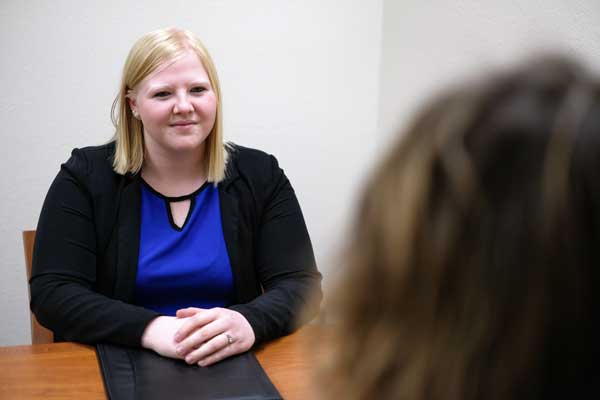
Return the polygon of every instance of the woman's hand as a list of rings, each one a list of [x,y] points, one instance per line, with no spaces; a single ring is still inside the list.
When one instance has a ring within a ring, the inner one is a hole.
[[[147,326],[142,336],[141,343],[142,347],[150,349],[163,356],[173,358],[182,358],[177,354],[176,349],[177,344],[174,339],[176,333],[184,323],[186,319],[166,316],[159,316],[151,321]]]
[[[204,367],[213,364],[230,356],[244,352],[250,349],[255,341],[254,331],[246,319],[239,312],[223,308],[201,309],[195,307],[177,310],[177,316],[183,323],[173,338],[176,343],[176,352],[179,357],[184,359],[188,364],[197,364]]]

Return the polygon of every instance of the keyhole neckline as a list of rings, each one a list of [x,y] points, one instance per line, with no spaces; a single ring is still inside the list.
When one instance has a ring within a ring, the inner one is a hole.
[[[185,195],[179,196],[167,196],[163,194],[156,190],[142,178],[141,179],[142,183],[148,188],[150,192],[163,199],[169,202],[179,202],[193,199],[208,186],[209,182],[205,181],[200,187],[191,193]]]

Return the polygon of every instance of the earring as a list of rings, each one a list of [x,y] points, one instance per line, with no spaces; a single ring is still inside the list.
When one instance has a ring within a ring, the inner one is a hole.
[[[132,111],[133,116],[137,119],[139,119],[139,113],[137,111],[133,110]]]

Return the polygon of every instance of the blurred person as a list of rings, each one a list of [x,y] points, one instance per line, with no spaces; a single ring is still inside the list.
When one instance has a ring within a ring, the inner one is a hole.
[[[512,70],[456,87],[434,98],[422,109],[367,183],[344,259],[348,266],[330,305],[338,319],[318,376],[324,399],[528,399],[573,398],[598,395],[593,365],[596,361],[598,325],[593,313],[600,288],[597,269],[600,265],[600,111],[599,82],[576,63],[563,57],[541,57]]]
[[[164,356],[182,359],[191,364],[206,366],[293,331],[300,322],[298,316],[313,291],[320,293],[320,278],[304,219],[293,188],[275,158],[261,151],[223,142],[221,92],[214,63],[204,45],[189,31],[171,28],[148,32],[134,44],[125,63],[119,91],[112,110],[116,133],[108,144],[74,150],[70,159],[62,166],[47,194],[37,228],[31,281],[31,308],[40,322],[54,332],[56,339],[91,343],[109,343],[148,348]],[[318,301],[312,304],[313,316],[318,309]]]

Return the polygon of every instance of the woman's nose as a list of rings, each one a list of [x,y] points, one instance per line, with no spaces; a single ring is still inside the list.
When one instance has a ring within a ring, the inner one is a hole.
[[[183,94],[177,96],[173,111],[176,114],[182,114],[191,112],[193,110],[193,106],[188,97],[187,94]]]

